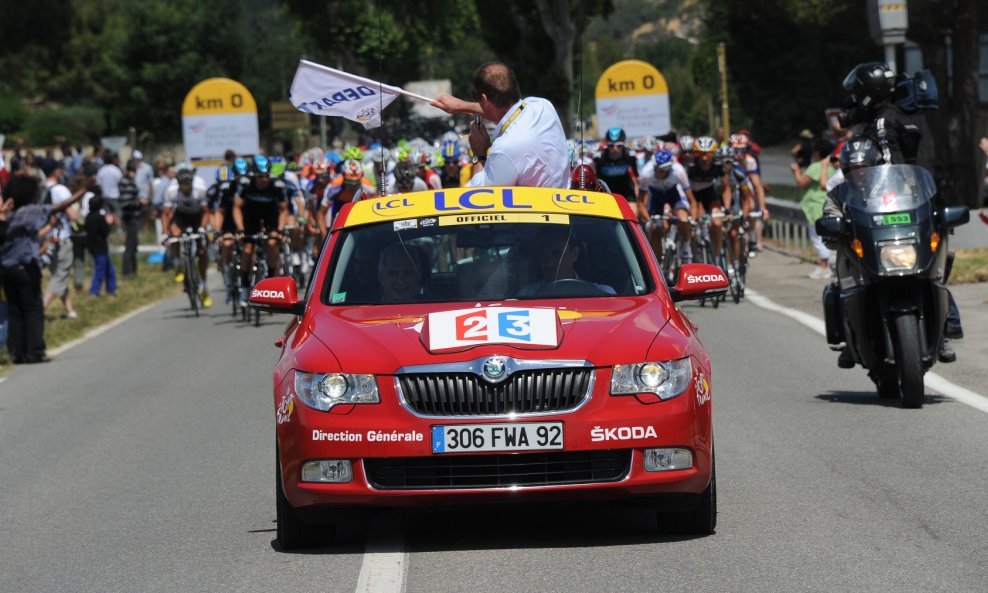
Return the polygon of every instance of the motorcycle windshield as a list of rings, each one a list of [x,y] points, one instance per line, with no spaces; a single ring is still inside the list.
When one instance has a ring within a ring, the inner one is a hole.
[[[887,213],[913,210],[931,200],[936,192],[936,186],[930,174],[924,169],[911,165],[883,165],[852,170],[841,187],[845,203],[851,208],[868,212]]]

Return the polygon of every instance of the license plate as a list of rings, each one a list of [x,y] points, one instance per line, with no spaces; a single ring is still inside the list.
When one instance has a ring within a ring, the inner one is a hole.
[[[883,215],[883,224],[886,225],[911,224],[911,214],[907,211],[902,213],[892,213]]]
[[[465,452],[548,450],[563,449],[563,423],[511,423],[509,424],[464,424],[432,427],[432,450],[434,454]]]

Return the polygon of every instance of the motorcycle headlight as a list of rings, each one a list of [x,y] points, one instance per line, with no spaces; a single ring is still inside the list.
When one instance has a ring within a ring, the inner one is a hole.
[[[917,252],[915,243],[892,243],[880,245],[880,260],[882,267],[886,272],[907,271],[914,269],[917,259]]]
[[[670,399],[679,395],[690,385],[691,365],[689,357],[678,360],[662,362],[651,362],[615,365],[612,370],[610,393],[614,395],[627,395],[641,393],[654,393],[664,400]]]
[[[295,376],[295,391],[300,401],[311,408],[323,411],[329,411],[334,405],[347,404],[379,403],[380,399],[376,377],[370,374],[354,374],[332,373],[325,374],[300,372],[296,371]]]

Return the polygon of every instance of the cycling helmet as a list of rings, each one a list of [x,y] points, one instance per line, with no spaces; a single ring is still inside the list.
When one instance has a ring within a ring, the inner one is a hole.
[[[364,154],[362,150],[358,147],[354,146],[344,150],[341,156],[343,161],[351,160],[362,161],[364,160]]]
[[[447,159],[456,159],[459,155],[459,144],[454,140],[448,139],[443,141],[441,155]]]
[[[363,167],[360,162],[354,159],[346,160],[342,167],[342,171],[345,181],[352,182],[359,182],[364,176],[364,172]]]
[[[270,173],[272,177],[281,177],[284,173],[287,167],[287,165],[284,158],[280,156],[272,156],[270,159]]]
[[[191,185],[194,180],[194,171],[188,164],[181,164],[176,173],[176,180],[180,185],[187,184]]]
[[[578,189],[594,191],[603,191],[593,166],[586,164],[581,164],[574,168],[571,175],[570,186],[573,189]]]
[[[411,191],[414,186],[414,182],[417,177],[415,165],[407,161],[398,162],[394,172],[397,189],[401,192],[406,192]]]
[[[868,62],[856,66],[848,73],[843,82],[843,87],[855,104],[863,109],[872,109],[876,103],[893,96],[896,83],[895,73],[886,64],[879,62]]]
[[[254,170],[256,175],[270,175],[271,171],[271,163],[265,155],[256,155],[253,160],[254,162]]]
[[[736,151],[743,151],[747,149],[749,145],[749,138],[746,134],[740,133],[735,134],[731,134],[729,138],[729,146]]]
[[[693,136],[683,134],[685,135],[680,136],[678,141],[682,152],[686,152],[687,153],[693,151],[694,149],[695,140]]]
[[[238,175],[245,175],[249,172],[249,167],[248,162],[243,158],[239,157],[234,160],[233,168]]]
[[[605,139],[608,144],[617,143],[622,143],[626,140],[626,136],[625,132],[622,128],[618,127],[613,127],[608,129],[606,133]]]
[[[389,160],[391,155],[390,151],[386,148],[378,148],[370,151],[370,157],[372,162],[377,163],[384,163]]]
[[[445,158],[441,152],[436,152],[432,157],[431,163],[432,167],[437,168],[442,168],[445,166],[446,162]]]
[[[701,136],[694,141],[693,146],[694,151],[701,155],[705,154],[709,155],[713,155],[717,149],[717,143],[712,137],[706,136]]]
[[[672,169],[674,161],[674,155],[669,150],[662,149],[655,152],[654,158],[657,170],[662,171],[667,171]]]
[[[839,159],[841,169],[846,173],[851,170],[859,168],[874,166],[878,164],[882,158],[879,150],[870,138],[863,136],[855,136],[846,142],[840,154]]]
[[[312,170],[317,176],[325,174],[330,170],[330,163],[327,159],[323,159],[313,163]]]

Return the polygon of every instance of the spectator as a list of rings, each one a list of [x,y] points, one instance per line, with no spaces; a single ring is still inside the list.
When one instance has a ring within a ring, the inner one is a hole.
[[[45,353],[46,347],[44,339],[44,307],[41,291],[41,264],[40,257],[42,238],[47,236],[56,226],[57,215],[82,198],[85,193],[81,190],[54,207],[37,203],[37,186],[18,182],[16,194],[12,196],[13,214],[8,220],[5,237],[0,247],[0,264],[3,270],[2,285],[8,300],[9,325],[7,345],[15,364],[45,362],[49,360]],[[29,169],[20,167],[17,173],[19,177],[29,178]]]
[[[71,225],[74,218],[78,216],[78,211],[68,207],[56,215],[56,226],[49,238],[51,245],[49,250],[51,277],[44,298],[43,304],[45,309],[56,299],[61,299],[69,319],[78,318],[73,306],[69,284],[69,279],[74,257],[73,246],[71,238]],[[42,168],[46,175],[45,190],[42,204],[56,207],[70,199],[73,193],[60,181],[64,168],[64,162],[49,158],[42,163]]]
[[[78,293],[82,293],[84,280],[87,251],[86,244],[85,219],[89,211],[89,202],[95,193],[87,190],[79,204],[73,207],[76,211],[75,217],[72,221],[72,231],[71,236],[73,253],[72,277],[74,290]],[[81,189],[86,188],[87,178],[81,175],[76,175],[70,180],[69,189],[73,194]]]
[[[805,169],[811,164],[811,160],[813,148],[813,133],[808,129],[804,129],[799,133],[800,140],[790,151],[795,161],[799,166],[800,169]]]
[[[104,202],[104,207],[109,208],[115,215],[119,213],[119,203],[120,191],[119,186],[123,173],[119,166],[119,159],[117,155],[111,152],[107,156],[106,162],[98,170],[96,174],[96,180],[101,189]]]
[[[142,152],[136,149],[133,153],[132,158],[136,163],[136,172],[134,180],[137,186],[139,198],[142,204],[149,204],[153,194],[154,171],[151,165],[144,161]]]
[[[148,201],[139,197],[139,188],[136,182],[139,164],[134,158],[127,162],[125,175],[121,179],[119,186],[120,193],[119,206],[126,235],[125,242],[125,247],[122,264],[123,277],[133,277],[137,272],[137,255],[142,206]]]
[[[94,271],[89,294],[93,296],[99,296],[101,288],[104,284],[108,295],[116,296],[116,279],[114,266],[110,259],[107,239],[115,222],[113,213],[108,211],[100,194],[96,193],[89,201],[90,210],[86,218],[85,224],[89,251],[94,261]]]
[[[815,222],[822,216],[824,204],[826,200],[826,192],[821,186],[823,160],[829,156],[830,146],[826,140],[818,139],[814,142],[812,154],[812,162],[802,173],[797,163],[791,163],[790,167],[794,175],[797,186],[806,190],[800,203],[809,223],[809,233],[813,246],[816,251],[818,267],[813,270],[809,276],[814,279],[826,279],[832,276],[828,263],[830,252],[815,230]]]

